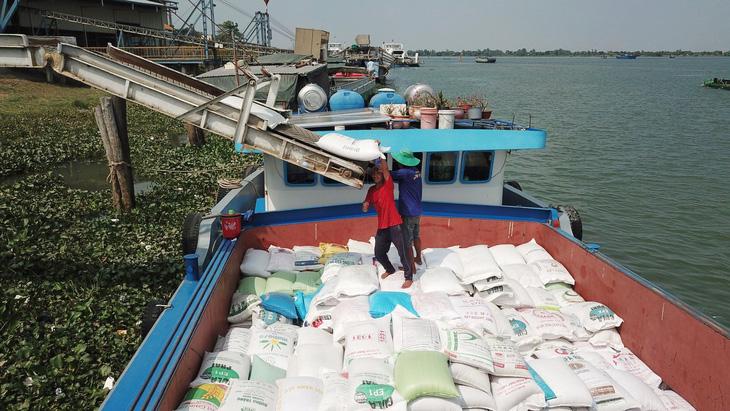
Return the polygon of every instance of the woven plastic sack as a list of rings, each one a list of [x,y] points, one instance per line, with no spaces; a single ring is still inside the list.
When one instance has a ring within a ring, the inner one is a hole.
[[[584,384],[562,359],[558,358],[542,359],[532,359],[528,358],[527,361],[532,370],[540,378],[534,378],[537,383],[544,392],[548,406],[553,407],[591,407],[593,399],[590,393]]]
[[[321,252],[321,256],[319,262],[322,264],[326,264],[330,258],[334,255],[338,253],[343,253],[348,251],[347,246],[333,243],[320,243],[319,247]]]
[[[587,330],[594,333],[603,330],[619,327],[623,320],[609,308],[601,303],[593,302],[580,302],[564,307],[561,312],[573,315],[579,319],[581,325]]]
[[[310,293],[306,294],[301,291],[295,291],[293,298],[293,300],[297,313],[298,318],[302,320],[306,318],[311,302],[314,297],[316,293]]]
[[[458,397],[459,393],[455,386],[449,370],[446,356],[439,352],[431,351],[410,351],[400,353],[397,358],[394,369],[394,374],[396,389],[409,401],[424,396],[432,396],[446,398]]]
[[[551,339],[564,338],[570,340],[575,338],[570,320],[562,313],[555,311],[550,311],[542,309],[529,308],[518,310],[523,317],[535,331],[544,339]]]
[[[300,327],[297,331],[297,344],[300,345],[308,344],[319,345],[328,345],[333,343],[333,339],[332,334],[326,331],[320,329],[309,327]]]
[[[553,283],[564,283],[572,285],[575,285],[575,280],[566,268],[558,261],[551,259],[535,261],[529,264],[538,275],[543,283],[545,285]]]
[[[519,282],[508,278],[503,278],[502,281],[503,292],[495,293],[493,289],[490,289],[486,292],[479,292],[480,296],[493,303],[502,307],[522,308],[529,307],[534,307],[534,303],[525,289]]]
[[[493,375],[515,377],[530,377],[527,365],[518,350],[516,346],[511,340],[492,336],[482,337],[486,343],[492,359],[493,370],[488,372]]]
[[[350,323],[346,325],[344,367],[348,367],[348,364],[355,359],[362,358],[386,358],[393,354],[393,346],[390,328],[390,318],[382,318],[375,320],[361,321]]]
[[[296,274],[294,281],[292,285],[292,289],[294,292],[299,291],[306,293],[311,293],[317,291],[322,284],[321,279],[321,271],[301,271]]]
[[[502,278],[502,271],[486,245],[476,245],[465,248],[459,248],[455,250],[459,257],[463,267],[463,271],[461,277],[462,282],[467,283],[473,283],[480,280],[491,278]]]
[[[251,356],[257,355],[263,360],[279,368],[284,369],[288,369],[288,363],[293,351],[296,338],[296,334],[292,335],[290,333],[276,330],[254,330],[251,341],[249,352]]]
[[[223,402],[229,387],[222,384],[206,383],[199,381],[194,381],[186,393],[181,403],[176,411],[204,411],[217,410]]]
[[[441,345],[439,329],[436,323],[427,319],[402,317],[396,314],[392,319],[394,352],[411,351],[441,351]]]
[[[459,363],[467,365],[489,372],[494,372],[494,367],[487,343],[483,340],[479,334],[471,330],[462,328],[449,328],[442,331],[441,339],[445,352],[452,363]]]
[[[254,308],[260,305],[261,300],[257,295],[235,292],[232,297],[227,319],[230,324],[238,324],[250,319],[252,316]]]
[[[229,389],[222,406],[217,411],[238,411],[242,410],[253,411],[275,411],[275,405],[277,389],[276,385],[264,382],[252,381],[234,380]]]
[[[407,403],[400,393],[395,390],[392,365],[386,359],[376,358],[361,358],[353,360],[349,365],[348,370],[349,377],[346,403],[348,411],[361,411],[376,409],[382,409],[392,411],[405,411]]]
[[[451,270],[461,281],[464,274],[465,269],[462,263],[461,259],[457,251],[458,247],[452,248],[430,248],[423,250],[422,255],[427,267],[430,268],[443,268]]]
[[[374,265],[348,265],[341,268],[338,276],[338,280],[335,289],[335,293],[338,298],[368,295],[378,290],[379,282]]]
[[[370,255],[374,254],[374,247],[372,243],[366,242],[349,239],[347,245],[348,250],[355,253],[366,254],[370,254]]]
[[[332,312],[336,306],[316,306],[312,303],[310,305],[303,323],[303,327],[310,327],[315,328],[329,332],[332,332],[333,326],[333,317]]]
[[[537,243],[535,239],[533,239],[526,243],[516,246],[516,250],[521,254],[525,261],[529,264],[536,261],[545,260],[553,260],[553,257],[541,246]]]
[[[449,366],[450,371],[455,384],[468,386],[487,392],[491,394],[490,380],[488,374],[482,370],[463,364],[452,362]]]
[[[510,244],[502,244],[500,245],[496,245],[489,248],[490,252],[497,263],[500,267],[513,264],[524,264],[526,263],[523,257],[517,250],[514,245]]]
[[[240,266],[240,270],[242,274],[251,276],[268,277],[270,274],[267,269],[270,261],[270,256],[268,251],[249,248],[244,255],[244,257]]]
[[[295,267],[295,255],[294,251],[289,249],[278,247],[271,245],[268,250],[270,255],[270,259],[267,268],[268,272],[289,271],[293,271]]]
[[[497,408],[496,403],[491,393],[491,389],[485,391],[465,385],[457,385],[457,389],[459,392],[459,401],[463,409],[468,410],[496,410]],[[487,385],[490,383],[487,380]]]
[[[444,292],[450,295],[461,295],[466,294],[466,288],[462,286],[459,280],[451,269],[440,267],[426,269],[420,279],[419,283],[421,291],[425,293],[434,292]]]
[[[220,352],[206,352],[203,358],[201,366],[196,379],[209,383],[224,384],[229,385],[231,380],[236,379],[248,379],[251,365],[249,357],[239,352],[229,351],[224,351]]]
[[[515,343],[522,354],[525,355],[531,353],[536,346],[542,342],[542,338],[532,327],[518,311],[509,308],[502,310],[502,313],[509,322],[512,328],[513,334],[510,338]]]
[[[318,411],[348,411],[347,405],[348,379],[344,377],[338,372],[333,372],[329,373],[324,373],[321,378],[323,383],[323,396],[318,407]]]
[[[532,301],[535,308],[539,308],[547,310],[552,310],[556,311],[560,310],[561,306],[560,304],[553,294],[549,292],[545,289],[541,287],[540,288],[534,287],[526,287],[525,289],[527,293]]]
[[[597,350],[611,365],[612,367],[631,373],[653,388],[657,388],[661,383],[661,378],[656,374],[626,346],[621,351],[609,350]]]
[[[385,160],[385,156],[381,151],[380,146],[378,141],[373,139],[362,139],[360,140],[337,133],[331,132],[320,137],[316,144],[320,148],[326,151],[348,159],[360,161],[371,161],[379,158]]]
[[[410,295],[403,292],[377,291],[369,296],[369,313],[372,318],[379,318],[389,314],[398,306],[400,306],[411,312],[414,316],[419,316],[412,304]]]
[[[559,304],[563,307],[576,303],[583,302],[585,301],[572,287],[567,284],[563,283],[553,283],[546,286],[545,287],[548,291],[555,296]]]
[[[276,381],[277,389],[276,411],[317,411],[320,402],[323,396],[323,386],[322,382],[319,378],[307,377],[288,377]]]
[[[598,404],[605,402],[606,403],[623,399],[624,397],[617,383],[607,374],[579,356],[570,355],[561,357],[563,360],[585,385],[588,389],[594,401]]]
[[[512,331],[511,326],[507,320],[502,314],[498,307],[493,304],[478,297],[460,296],[453,296],[449,298],[455,310],[460,315],[459,319],[449,322],[452,324],[458,324],[462,326],[473,330],[480,334],[487,333],[497,336],[512,336]]]
[[[319,247],[309,246],[293,246],[294,258],[294,270],[298,271],[317,270],[321,269],[323,266],[319,261],[322,253]]]
[[[286,293],[274,292],[272,293],[268,293],[261,296],[261,305],[265,310],[276,313],[293,320],[298,318],[297,310],[292,297]]]
[[[273,325],[278,324],[292,324],[293,320],[281,314],[271,311],[266,310],[261,306],[254,308],[252,316],[252,322],[251,329],[265,329]]]
[[[230,328],[225,336],[219,338],[213,351],[231,351],[240,353],[247,356],[251,340],[252,332],[249,328]]]
[[[278,379],[286,377],[286,369],[274,366],[255,355],[252,358],[251,365],[250,380],[274,384]]]
[[[334,340],[339,341],[344,339],[346,334],[348,324],[360,321],[365,321],[373,319],[369,313],[370,304],[367,296],[360,296],[344,299],[336,306],[332,309],[332,331]]]
[[[408,411],[462,411],[462,406],[459,398],[446,398],[425,396],[416,399],[408,403]]]
[[[343,353],[343,349],[341,345],[337,344],[302,344],[298,343],[292,357],[290,358],[287,371],[287,377],[293,377],[304,376],[320,378],[323,373],[330,372],[338,372],[342,370]]]
[[[653,411],[662,411],[666,409],[662,401],[654,390],[638,378],[627,372],[615,369],[606,369],[605,371],[608,375],[634,398],[640,405],[642,410]]]
[[[267,279],[260,277],[243,277],[239,282],[236,292],[243,294],[247,294],[259,296],[265,293],[266,289]]]
[[[543,392],[532,378],[498,377],[494,376],[491,380],[491,388],[498,410],[511,410],[536,395],[542,396]],[[545,405],[544,396],[542,402],[542,406],[534,408],[539,410]]]
[[[609,347],[619,351],[623,349],[624,345],[621,338],[619,333],[614,329],[608,329],[597,332],[591,336],[588,341],[593,347]]]
[[[656,390],[657,394],[668,411],[696,411],[696,409],[686,400],[674,391],[670,390]]]
[[[419,313],[420,317],[433,320],[449,321],[459,318],[460,314],[454,309],[449,296],[445,292],[439,291],[424,293],[412,293],[411,300],[415,310]]]
[[[512,264],[501,267],[504,277],[516,281],[524,287],[543,287],[544,284],[538,275],[530,265],[526,264]]]
[[[291,295],[293,294],[293,290],[292,286],[296,277],[296,273],[287,271],[279,271],[271,274],[271,276],[267,279],[267,283],[265,293],[285,293]]]

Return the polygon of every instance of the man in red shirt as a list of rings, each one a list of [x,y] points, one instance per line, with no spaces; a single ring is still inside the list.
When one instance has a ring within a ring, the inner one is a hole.
[[[391,243],[396,247],[404,269],[405,280],[401,288],[409,288],[412,284],[413,271],[410,263],[411,259],[410,255],[411,251],[404,246],[404,239],[401,229],[402,219],[397,210],[394,198],[394,184],[385,160],[376,160],[376,166],[372,171],[372,175],[375,185],[370,187],[362,206],[363,212],[367,212],[371,205],[376,209],[378,224],[374,248],[376,260],[383,266],[386,271],[381,278],[385,278],[396,271],[387,255]]]

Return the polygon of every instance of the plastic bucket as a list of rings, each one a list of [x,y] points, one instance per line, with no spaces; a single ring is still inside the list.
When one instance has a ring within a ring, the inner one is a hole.
[[[468,119],[473,120],[478,120],[482,118],[482,108],[480,107],[472,107],[468,109],[467,115]]]
[[[456,114],[455,110],[438,110],[438,129],[453,129],[454,127],[455,114]]]
[[[221,217],[222,234],[225,239],[237,239],[241,231],[241,214],[237,213],[232,214],[228,214]]]
[[[199,279],[198,258],[197,254],[188,254],[184,256],[185,278],[187,280],[194,281],[198,281]]]
[[[421,129],[435,129],[437,124],[437,115],[438,111],[436,108],[422,107],[420,110]]]

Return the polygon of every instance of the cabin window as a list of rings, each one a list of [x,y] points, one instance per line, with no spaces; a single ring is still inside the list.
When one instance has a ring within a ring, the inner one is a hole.
[[[322,185],[327,186],[344,186],[344,184],[333,179],[323,176],[322,177]]]
[[[284,166],[286,177],[285,181],[287,185],[302,185],[311,186],[316,184],[316,177],[314,173],[299,166],[285,162],[284,161]]]
[[[439,184],[450,183],[454,182],[456,178],[456,169],[458,158],[458,152],[434,152],[428,154],[427,161],[427,182]]]
[[[490,151],[469,151],[463,153],[462,158],[461,183],[479,183],[488,182],[491,178],[491,174],[494,155],[494,152]]]

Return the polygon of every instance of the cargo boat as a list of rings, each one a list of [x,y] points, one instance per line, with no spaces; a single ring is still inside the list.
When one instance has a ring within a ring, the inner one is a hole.
[[[726,79],[716,78],[714,78],[710,80],[705,80],[703,84],[705,87],[718,89],[729,90],[730,90],[730,80]]]
[[[475,60],[476,63],[496,63],[496,58],[490,57],[476,57]]]
[[[588,300],[599,301],[610,307],[625,321],[619,330],[623,343],[663,378],[663,387],[670,387],[700,410],[720,410],[730,402],[730,390],[726,383],[730,375],[730,342],[727,330],[673,296],[597,250],[595,245],[584,243],[572,234],[576,221],[572,225],[568,215],[552,208],[504,180],[503,171],[510,151],[544,148],[547,134],[542,130],[514,127],[504,129],[412,130],[364,130],[342,131],[355,139],[375,136],[394,150],[406,148],[422,153],[424,172],[424,213],[421,230],[424,247],[470,246],[476,244],[522,244],[534,238],[572,273],[576,281],[575,290]],[[368,238],[376,230],[375,216],[361,213],[360,203],[365,192],[338,184],[313,174],[303,177],[301,169],[266,155],[263,167],[246,179],[243,187],[230,192],[210,212],[215,215],[226,209],[251,210],[253,215],[244,225],[244,230],[236,240],[202,240],[211,230],[201,231],[201,243],[218,245],[197,251],[210,253],[199,280],[184,280],[103,405],[102,409],[173,409],[178,406],[201,364],[203,353],[212,350],[218,336],[225,334],[229,327],[226,317],[232,295],[239,281],[239,265],[247,248],[265,249],[271,244],[287,248],[299,244],[317,244],[322,241],[344,243],[353,238]],[[474,155],[484,160],[475,167],[484,178],[479,181],[464,180],[464,166]],[[450,156],[448,178],[431,179],[439,167],[443,167],[445,154]],[[316,126],[321,129],[334,125],[324,117]]]

